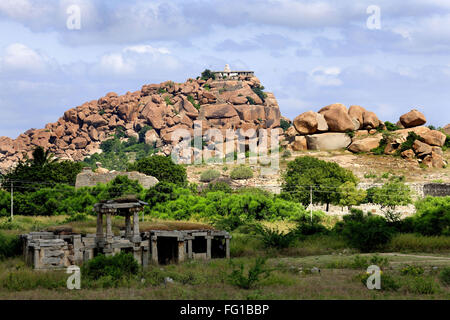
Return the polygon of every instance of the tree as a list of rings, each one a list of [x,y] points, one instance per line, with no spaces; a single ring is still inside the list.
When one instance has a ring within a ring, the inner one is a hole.
[[[339,187],[338,191],[339,191],[341,198],[339,202],[340,205],[349,207],[356,206],[362,203],[366,197],[367,196],[367,192],[366,191],[361,189],[357,189],[355,184],[349,181],[347,181]]]
[[[128,171],[137,171],[143,173],[147,175],[153,176],[159,180],[159,182],[170,182],[176,184],[180,186],[185,186],[187,182],[187,177],[186,170],[183,166],[176,164],[172,161],[170,157],[156,155],[141,159],[132,164],[129,164]]]
[[[335,163],[323,161],[313,157],[306,156],[297,158],[295,160],[288,163],[287,170],[283,173],[282,194],[283,198],[291,199],[299,202],[306,206],[310,203],[310,188],[313,188],[313,203],[323,203],[327,205],[327,212],[330,204],[339,204],[342,195],[339,191],[339,187],[346,182],[350,182],[356,184],[358,180],[351,171],[343,168]]]
[[[53,186],[59,183],[75,185],[76,176],[82,171],[83,164],[70,161],[58,161],[48,150],[44,150],[42,147],[38,147],[33,151],[31,159],[25,159],[25,161],[19,161],[18,165],[10,172],[3,177],[3,186],[9,186],[11,182],[27,183],[26,188],[40,188],[44,182],[46,186]],[[19,192],[28,190],[23,188],[16,190]]]
[[[201,78],[202,80],[206,80],[206,81],[211,78],[212,79],[214,80],[215,79],[215,75],[214,74],[211,70],[207,69],[205,69],[201,74]]]
[[[111,181],[107,183],[106,187],[99,195],[99,200],[107,200],[114,199],[125,196],[130,195],[137,196],[135,197],[141,198],[141,195],[144,189],[137,180],[132,180],[125,176],[120,176],[120,175]]]
[[[400,217],[395,211],[396,206],[405,205],[412,203],[411,195],[411,191],[409,187],[403,182],[394,180],[386,183],[380,188],[374,188],[371,195],[373,203],[380,205],[385,212],[386,218],[391,221],[398,221]]]

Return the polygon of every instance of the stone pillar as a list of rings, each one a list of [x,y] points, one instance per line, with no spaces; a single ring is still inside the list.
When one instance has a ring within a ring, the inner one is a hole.
[[[34,249],[33,262],[33,268],[35,269],[39,269],[40,267],[40,249],[39,247],[35,247]]]
[[[211,259],[211,250],[212,238],[211,236],[207,236],[205,237],[207,241],[207,247],[206,258],[207,260]]]
[[[178,262],[180,263],[184,261],[185,261],[185,244],[184,240],[180,239],[178,239]]]
[[[230,257],[230,239],[228,238],[225,239],[226,245],[226,258],[229,259]]]
[[[142,256],[142,265],[144,268],[148,266],[149,260],[149,252],[148,247],[144,248],[143,247]]]
[[[130,214],[128,211],[125,215],[125,238],[131,239],[131,223]]]
[[[189,259],[193,259],[192,243],[192,239],[189,239],[188,242],[188,257]]]
[[[133,221],[133,236],[132,240],[133,242],[137,242],[141,241],[139,227],[139,212],[137,211],[134,212]]]
[[[112,226],[111,217],[111,213],[107,213],[106,216],[106,238],[108,242],[111,242],[113,237]]]
[[[97,213],[97,225],[96,238],[96,242],[102,242],[104,238],[103,233],[103,215],[100,211],[98,212]]]
[[[158,264],[158,257],[157,240],[157,236],[152,236],[151,239],[151,246],[152,261],[157,264]]]

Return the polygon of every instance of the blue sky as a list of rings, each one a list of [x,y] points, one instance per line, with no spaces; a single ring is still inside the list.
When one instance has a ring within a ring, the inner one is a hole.
[[[227,62],[234,69],[254,70],[268,91],[274,92],[283,115],[292,118],[305,111],[316,110],[331,103],[358,104],[376,112],[382,120],[397,121],[399,116],[413,108],[423,111],[431,125],[442,126],[450,122],[450,0],[412,0],[407,2],[390,0],[351,1],[237,0],[212,1],[66,0],[0,0],[0,135],[14,137],[30,128],[42,128],[47,122],[55,122],[66,110],[102,96],[111,91],[121,94],[140,89],[142,85],[170,80],[181,82],[198,75],[206,68],[221,70]],[[67,8],[74,4],[80,8],[81,28],[73,31],[67,28]],[[381,29],[368,29],[366,22],[370,15],[366,10],[371,4],[380,7]]]

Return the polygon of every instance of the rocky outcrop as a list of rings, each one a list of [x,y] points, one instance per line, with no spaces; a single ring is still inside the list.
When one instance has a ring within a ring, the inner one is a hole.
[[[294,126],[298,133],[303,134],[313,134],[317,132],[324,132],[328,131],[328,125],[323,115],[312,111],[308,111],[296,117],[293,121]]]
[[[105,184],[111,181],[118,176],[126,176],[132,180],[137,180],[143,187],[147,189],[152,187],[159,182],[155,177],[146,175],[138,172],[123,172],[113,171],[109,172],[106,170],[102,172],[94,172],[89,168],[85,168],[82,172],[77,175],[75,187],[77,188],[86,187],[93,187],[100,183]]]
[[[98,151],[101,143],[112,136],[119,128],[129,137],[139,138],[139,133],[145,126],[152,128],[145,133],[145,142],[156,145],[166,155],[170,154],[176,139],[171,138],[177,128],[193,132],[194,120],[202,121],[203,132],[213,127],[224,133],[226,129],[251,129],[279,128],[281,115],[277,101],[273,94],[266,92],[264,100],[255,93],[261,82],[255,77],[242,77],[238,80],[213,80],[189,79],[184,83],[176,83],[169,81],[158,84],[144,85],[141,90],[120,95],[111,91],[100,99],[87,102],[78,107],[67,110],[57,122],[47,124],[44,129],[31,129],[14,139],[0,136],[0,171],[5,171],[27,155],[30,156],[36,146],[41,146],[51,151],[58,158],[78,161]]]

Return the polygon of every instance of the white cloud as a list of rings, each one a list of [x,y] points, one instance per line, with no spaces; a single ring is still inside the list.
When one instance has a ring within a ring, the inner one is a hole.
[[[337,67],[324,67],[320,66],[313,69],[313,70],[309,72],[309,79],[315,84],[319,86],[338,86],[342,85],[342,81],[339,78],[340,72],[341,74],[341,69]]]
[[[122,51],[127,52],[129,52],[141,54],[170,54],[170,51],[166,48],[155,48],[149,45],[138,45],[134,46],[131,46],[127,47]]]
[[[42,73],[46,71],[50,66],[50,62],[48,58],[42,55],[23,44],[19,43],[15,43],[8,46],[5,50],[5,52],[2,58],[0,58],[0,65],[3,70],[17,70],[34,73]]]

